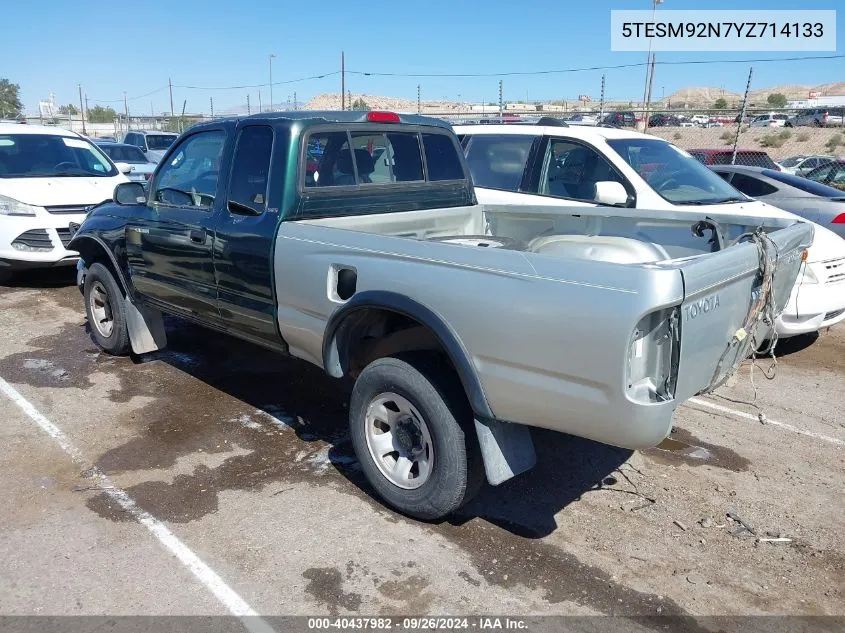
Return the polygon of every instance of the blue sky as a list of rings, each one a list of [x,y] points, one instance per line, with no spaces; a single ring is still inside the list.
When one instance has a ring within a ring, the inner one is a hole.
[[[14,2],[2,9],[6,27],[0,42],[0,75],[20,84],[26,111],[36,111],[38,100],[55,92],[57,103],[78,102],[77,83],[81,83],[91,102],[123,109],[123,91],[128,92],[130,112],[169,111],[168,83],[205,87],[268,83],[268,55],[274,52],[273,79],[278,82],[340,70],[340,50],[345,50],[347,71],[418,73],[499,73],[645,62],[646,53],[610,52],[610,9],[650,9],[650,0],[559,0],[507,2],[430,0],[426,2],[322,0],[318,2],[229,2],[221,0],[147,0],[141,3],[100,2],[72,3],[42,0],[36,3]],[[354,92],[414,98],[418,82],[424,99],[446,98],[477,102],[497,100],[498,77],[472,78],[427,78],[371,77],[349,74],[346,87]],[[506,100],[575,98],[582,93],[598,99],[602,71],[503,78]],[[748,65],[657,66],[653,95],[658,98],[686,86],[720,86],[740,93],[745,85]],[[820,61],[755,64],[755,88],[784,83],[814,84],[845,80],[845,59]],[[838,0],[782,0],[666,0],[660,9],[760,9],[763,20],[767,9],[838,9],[837,31],[845,35],[845,3]],[[258,88],[207,90],[173,88],[177,111],[186,98],[188,112],[209,112],[211,95],[217,112],[245,102],[249,92],[253,106],[258,102]],[[646,69],[607,70],[607,96],[612,99],[641,99]],[[300,102],[321,92],[340,92],[340,76],[273,87],[275,103],[285,102],[296,91]],[[795,53],[700,53],[662,53],[657,60],[732,59],[791,56]],[[840,34],[837,53],[845,52],[845,36]],[[269,88],[260,88],[265,106],[269,101]]]

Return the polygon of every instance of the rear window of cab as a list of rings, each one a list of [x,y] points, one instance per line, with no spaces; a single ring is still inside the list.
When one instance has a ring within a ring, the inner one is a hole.
[[[459,154],[460,150],[452,135],[435,129],[425,130],[392,127],[340,128],[334,126],[324,130],[316,129],[307,135],[301,161],[302,185],[309,190],[351,186],[364,188],[379,185],[389,187],[417,183],[467,180]]]

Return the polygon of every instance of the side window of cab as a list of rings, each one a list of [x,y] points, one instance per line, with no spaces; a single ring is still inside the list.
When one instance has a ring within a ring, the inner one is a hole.
[[[208,209],[213,205],[218,189],[220,162],[227,135],[221,130],[208,130],[196,133],[182,140],[168,158],[167,163],[160,168],[154,185],[152,198],[153,202],[166,206],[199,208]]]

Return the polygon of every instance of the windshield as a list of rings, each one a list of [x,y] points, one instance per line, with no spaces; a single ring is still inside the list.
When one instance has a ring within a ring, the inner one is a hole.
[[[99,148],[82,138],[47,134],[1,134],[0,139],[0,178],[51,177],[109,177],[118,174],[117,170]]]
[[[791,167],[795,166],[806,157],[800,156],[791,157],[784,160],[781,164],[786,167]]]
[[[145,155],[138,147],[130,145],[103,145],[99,147],[115,162],[124,162],[134,164],[145,163],[149,162]]]
[[[746,197],[690,155],[667,142],[657,139],[608,139],[608,143],[648,184],[654,191],[670,202],[681,205],[716,204],[748,200]]]
[[[165,150],[169,148],[178,137],[175,135],[147,135],[146,138],[148,149],[153,150]]]

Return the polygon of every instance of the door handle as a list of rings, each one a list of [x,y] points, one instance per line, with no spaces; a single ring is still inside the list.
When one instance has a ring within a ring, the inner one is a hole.
[[[189,233],[189,237],[192,242],[200,244],[204,244],[206,240],[206,229],[192,229]]]

